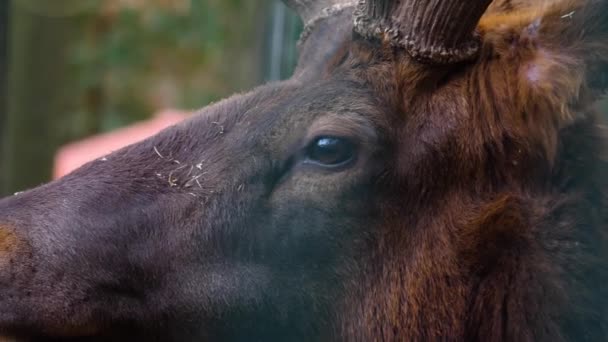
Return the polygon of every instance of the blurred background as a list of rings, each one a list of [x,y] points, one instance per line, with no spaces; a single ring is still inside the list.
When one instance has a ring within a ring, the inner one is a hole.
[[[124,145],[141,139],[187,117],[190,112],[211,102],[268,81],[286,78],[291,74],[296,61],[296,42],[302,27],[297,17],[278,0],[0,0],[0,197],[33,187],[65,174],[88,160],[100,157]],[[608,104],[603,106],[608,113]]]
[[[138,140],[188,116],[190,112],[217,100],[267,81],[283,79],[290,75],[296,62],[296,43],[302,28],[298,18],[278,0],[0,0],[0,197],[39,185],[64,174],[89,159],[98,157],[127,143]]]

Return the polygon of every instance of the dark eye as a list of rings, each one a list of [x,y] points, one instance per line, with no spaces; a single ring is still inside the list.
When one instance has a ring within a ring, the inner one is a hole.
[[[347,139],[336,137],[326,136],[317,138],[307,147],[306,156],[307,161],[315,163],[324,166],[334,167],[343,165],[354,159],[355,153],[355,145]]]

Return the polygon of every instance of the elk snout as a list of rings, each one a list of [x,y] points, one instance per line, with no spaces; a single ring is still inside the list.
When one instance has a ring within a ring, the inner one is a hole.
[[[21,264],[27,264],[26,260],[24,260],[29,253],[28,250],[28,245],[25,241],[24,238],[19,235],[13,225],[0,223],[0,291],[5,287],[10,286],[15,280]]]
[[[68,267],[50,259],[54,255],[35,249],[47,236],[39,232],[47,231],[46,222],[38,211],[30,209],[37,204],[35,194],[20,197],[16,196],[0,200],[0,342],[4,341],[6,336],[18,336],[28,340],[37,336],[84,336],[90,333],[87,317],[75,307],[75,300],[82,300],[81,289],[72,286],[74,282],[66,282],[64,273],[68,271]]]
[[[20,313],[12,310],[20,304],[20,298],[19,288],[24,284],[24,274],[28,273],[29,255],[29,246],[24,239],[18,232],[14,225],[0,222],[0,311],[0,341],[3,341],[2,334],[7,333],[7,329],[11,329],[13,323],[17,320]]]
[[[19,249],[20,241],[13,231],[8,225],[4,225],[0,224],[0,272],[8,268],[12,255],[16,253]]]

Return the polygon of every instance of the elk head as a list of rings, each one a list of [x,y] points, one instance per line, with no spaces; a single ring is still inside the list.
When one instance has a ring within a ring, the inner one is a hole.
[[[106,156],[55,182],[0,201],[0,333],[29,339],[74,337],[81,338],[176,340],[520,340],[599,339],[606,335],[606,226],[608,222],[605,135],[591,106],[607,85],[608,47],[608,2],[604,0],[507,1],[407,0],[314,1],[288,0],[307,24],[301,41],[299,66],[291,80],[270,84],[201,110],[196,116],[151,138]]]

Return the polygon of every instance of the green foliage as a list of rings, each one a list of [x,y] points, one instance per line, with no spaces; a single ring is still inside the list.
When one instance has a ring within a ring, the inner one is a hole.
[[[71,62],[79,89],[77,96],[81,99],[80,116],[91,117],[97,122],[97,130],[108,130],[149,116],[159,109],[170,107],[185,109],[195,109],[231,93],[259,82],[259,46],[263,37],[264,23],[268,14],[262,1],[238,0],[198,0],[182,1],[182,6],[175,6],[179,1],[146,1],[144,5],[132,7],[117,5],[111,10],[106,10],[107,4],[117,0],[103,0],[98,3],[97,10],[89,13],[84,19],[82,39],[74,45]]]

